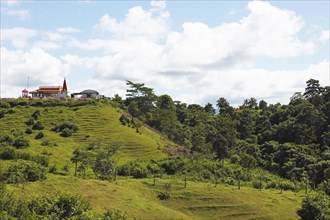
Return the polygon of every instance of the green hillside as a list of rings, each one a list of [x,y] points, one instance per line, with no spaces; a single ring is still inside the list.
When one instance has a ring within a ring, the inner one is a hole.
[[[4,133],[16,130],[24,132],[29,126],[24,123],[29,120],[34,112],[40,110],[40,117],[35,121],[40,121],[45,127],[42,131],[44,135],[43,139],[37,140],[33,139],[39,131],[34,131],[29,135],[25,134],[24,136],[29,139],[31,146],[23,151],[35,154],[42,153],[44,150],[51,154],[50,159],[50,164],[54,164],[63,165],[69,162],[74,148],[84,147],[93,142],[101,139],[119,142],[121,147],[118,155],[119,163],[124,163],[131,160],[148,158],[157,159],[165,157],[164,146],[172,144],[165,141],[157,134],[145,128],[140,129],[142,134],[137,133],[135,129],[122,125],[119,120],[120,115],[119,111],[110,106],[103,106],[88,105],[79,107],[66,107],[62,106],[50,107],[34,107],[18,106],[11,109],[15,112],[4,116],[1,120],[1,129]],[[66,138],[62,137],[57,133],[51,131],[55,126],[64,122],[68,122],[77,125],[78,131],[71,136]],[[41,145],[44,140],[48,140],[59,145],[55,147],[45,147]]]
[[[128,218],[147,219],[293,219],[298,219],[296,211],[300,205],[302,194],[284,190],[281,195],[279,190],[259,190],[244,186],[240,191],[236,186],[230,186],[226,184],[219,184],[216,188],[212,182],[188,181],[185,189],[182,177],[166,176],[157,179],[155,186],[152,178],[135,179],[128,177],[118,176],[117,180],[112,182],[93,179],[91,172],[86,179],[74,177],[74,165],[70,160],[75,149],[88,147],[92,143],[98,140],[118,142],[120,146],[119,152],[115,156],[119,165],[139,159],[152,159],[157,160],[168,157],[166,149],[178,147],[155,132],[144,127],[137,129],[122,124],[119,119],[122,115],[120,110],[107,104],[95,103],[81,106],[57,106],[51,107],[17,106],[10,108],[1,108],[5,112],[4,117],[0,119],[1,135],[22,132],[24,138],[30,141],[30,146],[24,149],[17,149],[18,152],[34,155],[43,155],[49,158],[48,168],[56,166],[59,171],[65,166],[69,166],[69,171],[64,175],[47,174],[47,178],[43,181],[29,182],[25,184],[24,189],[13,184],[8,184],[7,188],[17,198],[29,199],[43,195],[57,195],[63,193],[68,193],[81,195],[91,203],[92,210],[96,212],[103,212],[108,209],[128,211]],[[30,118],[32,114],[37,111],[41,114],[35,122],[40,121],[44,127],[41,131],[45,136],[40,139],[34,139],[40,131],[34,129],[31,135],[24,132],[33,126],[25,124]],[[65,122],[75,124],[79,129],[69,137],[62,137],[51,129]],[[166,201],[158,200],[157,195],[164,191],[163,187],[165,183],[171,183],[172,187],[170,199]],[[11,164],[17,163],[21,160],[0,160],[1,169],[3,170]],[[43,146],[45,141],[49,142],[48,146]]]

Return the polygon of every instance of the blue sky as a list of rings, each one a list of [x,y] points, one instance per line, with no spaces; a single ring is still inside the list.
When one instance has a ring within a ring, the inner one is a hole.
[[[30,76],[30,90],[40,85],[61,85],[64,77],[68,80],[69,89],[74,93],[84,89],[95,89],[108,96],[116,94],[125,95],[125,79],[145,83],[159,95],[167,93],[177,100],[204,105],[208,102],[215,103],[219,97],[226,97],[230,103],[237,106],[247,98],[254,97],[265,100],[270,103],[288,103],[290,96],[295,92],[304,90],[305,82],[311,78],[319,79],[323,86],[329,85],[329,24],[330,1],[165,1],[1,1],[1,97],[18,97],[26,85],[27,77]]]

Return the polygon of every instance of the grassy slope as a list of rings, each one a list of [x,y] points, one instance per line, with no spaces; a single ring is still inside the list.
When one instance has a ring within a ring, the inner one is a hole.
[[[299,206],[301,197],[291,192],[280,194],[276,191],[266,190],[260,191],[244,187],[239,191],[233,187],[219,186],[215,188],[209,184],[188,182],[188,188],[184,190],[182,180],[157,180],[156,186],[151,186],[152,180],[121,179],[113,183],[95,180],[85,180],[69,176],[61,176],[48,174],[47,180],[41,182],[29,183],[24,190],[11,186],[10,190],[15,191],[15,195],[30,199],[30,195],[54,194],[65,192],[81,194],[90,201],[94,210],[99,211],[109,208],[127,210],[130,216],[145,219],[219,219],[279,219],[297,219],[295,211]],[[27,127],[24,122],[28,120],[36,109],[41,111],[40,121],[46,126],[43,132],[45,136],[42,140],[34,140],[34,136],[40,131],[35,131],[30,135],[25,135],[30,141],[31,146],[23,150],[35,154],[46,151],[51,154],[50,159],[50,165],[55,164],[60,168],[66,164],[70,165],[71,169],[70,173],[73,174],[73,165],[70,161],[73,150],[78,147],[83,147],[96,140],[101,139],[120,141],[121,149],[118,155],[119,163],[123,164],[128,161],[140,158],[157,159],[167,156],[163,153],[163,146],[172,144],[163,139],[157,134],[143,127],[142,134],[136,133],[134,129],[121,125],[119,121],[120,114],[113,107],[89,106],[84,106],[79,108],[57,107],[38,108],[34,107],[14,107],[15,114],[6,114],[5,118],[0,119],[1,132],[16,129],[24,132]],[[67,138],[60,137],[57,133],[50,131],[55,125],[63,122],[71,122],[78,125],[79,131],[71,137]],[[173,189],[171,200],[166,202],[156,199],[157,195],[166,181],[171,181]],[[58,144],[57,148],[41,146],[43,140],[49,140]],[[0,161],[0,165],[7,165],[10,161]]]
[[[70,158],[74,149],[80,147],[84,147],[93,142],[100,139],[115,141],[119,142],[121,147],[118,156],[120,164],[125,163],[130,160],[148,158],[158,159],[167,156],[163,152],[164,145],[172,144],[165,141],[158,135],[145,128],[142,129],[142,134],[136,133],[136,130],[122,125],[119,121],[120,114],[113,108],[109,106],[84,106],[79,108],[59,107],[49,107],[45,108],[29,107],[14,107],[15,114],[7,114],[4,118],[0,119],[1,131],[8,132],[13,129],[24,132],[28,127],[24,122],[29,120],[34,111],[40,110],[41,116],[38,120],[42,122],[45,127],[42,131],[46,137],[36,141],[34,138],[39,131],[35,131],[30,135],[25,135],[30,141],[30,147],[23,150],[34,154],[46,151],[52,154],[50,158],[50,164],[56,164],[61,167],[70,162]],[[65,138],[59,136],[59,134],[51,131],[54,126],[64,122],[68,122],[76,124],[80,130],[71,137]],[[58,147],[45,147],[40,144],[45,140],[49,140],[52,142],[57,143]]]
[[[66,176],[49,175],[47,180],[41,182],[29,183],[24,190],[13,186],[8,188],[16,193],[14,194],[28,199],[30,195],[54,194],[62,192],[77,193],[88,199],[91,203],[93,210],[98,211],[109,209],[115,209],[128,210],[129,217],[135,217],[139,219],[297,219],[295,212],[299,206],[300,196],[290,191],[285,191],[280,195],[278,191],[268,190],[259,191],[255,189],[244,187],[238,191],[235,187],[218,185],[217,189],[213,185],[206,183],[200,183],[188,182],[186,190],[183,187],[183,181],[177,180],[162,179],[156,181],[156,186],[152,186],[152,179],[122,179],[115,182],[108,182],[96,180],[87,180]],[[157,195],[162,189],[165,182],[171,182],[172,186],[171,199],[167,201],[161,201],[157,199]]]

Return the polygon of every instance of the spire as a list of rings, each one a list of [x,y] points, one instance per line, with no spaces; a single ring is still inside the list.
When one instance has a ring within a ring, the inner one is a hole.
[[[64,78],[63,86],[62,90],[63,92],[67,92],[68,91],[67,88],[66,78]]]

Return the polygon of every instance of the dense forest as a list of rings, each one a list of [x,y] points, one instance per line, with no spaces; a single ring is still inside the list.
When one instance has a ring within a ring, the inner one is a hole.
[[[312,79],[307,81],[305,92],[298,92],[293,94],[288,105],[274,104],[269,105],[263,100],[258,101],[254,98],[246,99],[239,108],[233,108],[224,96],[217,100],[216,109],[209,103],[204,106],[193,104],[189,105],[178,101],[173,101],[169,95],[156,96],[151,88],[147,88],[143,84],[127,81],[127,85],[131,88],[127,89],[127,99],[123,100],[117,95],[114,99],[122,109],[127,109],[132,117],[131,122],[136,124],[135,118],[159,131],[168,138],[182,147],[180,152],[187,157],[198,155],[203,155],[220,160],[228,158],[237,162],[248,156],[250,162],[284,178],[294,181],[309,181],[314,189],[319,186],[326,187],[330,176],[329,162],[330,150],[330,87],[322,88],[317,80]],[[124,117],[122,123],[126,123]]]
[[[239,191],[241,185],[261,190],[265,189],[290,190],[295,192],[302,191],[307,195],[297,213],[303,219],[328,219],[330,212],[329,202],[330,188],[330,87],[321,87],[318,80],[310,79],[306,85],[305,91],[293,94],[288,105],[270,104],[263,100],[258,101],[254,98],[246,99],[239,108],[232,107],[225,97],[220,97],[216,103],[216,109],[210,102],[204,106],[175,101],[168,95],[157,96],[152,89],[147,87],[142,83],[127,82],[127,94],[125,100],[117,94],[111,99],[76,101],[50,100],[46,101],[18,99],[1,101],[0,119],[15,113],[14,106],[52,107],[57,106],[67,106],[78,112],[80,107],[86,105],[112,106],[120,112],[119,120],[122,126],[134,129],[136,133],[142,135],[144,126],[162,135],[166,140],[174,141],[175,145],[165,145],[163,151],[169,156],[159,159],[139,159],[119,164],[116,155],[121,147],[119,142],[98,139],[73,150],[70,159],[67,163],[73,164],[73,176],[84,179],[96,179],[115,182],[118,177],[145,178],[151,178],[154,185],[163,178],[183,179],[185,189],[188,181],[213,183],[215,187],[219,184],[235,185]],[[55,165],[49,166],[49,155],[31,155],[21,150],[31,146],[28,137],[35,134],[34,139],[42,141],[41,146],[58,146],[44,138],[44,126],[39,120],[47,109],[43,111],[36,110],[25,123],[28,128],[23,133],[14,129],[6,132],[1,132],[0,141],[0,160],[23,160],[28,162],[10,165],[0,169],[0,179],[4,184],[0,185],[0,211],[10,219],[25,216],[32,218],[42,217],[97,219],[127,219],[126,213],[119,211],[97,214],[89,213],[89,203],[78,196],[64,194],[53,198],[41,197],[25,202],[14,200],[6,190],[6,184],[14,184],[23,188],[27,182],[44,181],[49,173],[60,175],[69,175],[70,170],[67,164],[60,171]],[[54,124],[50,131],[62,138],[69,138],[81,129],[73,121]],[[170,200],[171,183],[165,183],[162,190],[157,196],[159,200]],[[90,135],[85,135],[84,140],[88,139]]]

